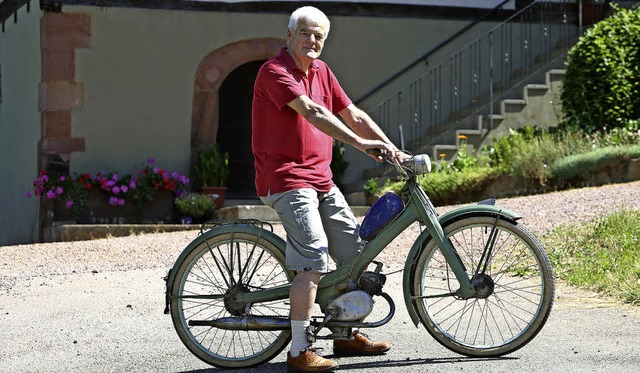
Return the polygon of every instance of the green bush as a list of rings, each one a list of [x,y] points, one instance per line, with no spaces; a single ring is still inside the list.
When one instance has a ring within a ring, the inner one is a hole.
[[[215,207],[215,201],[211,196],[197,193],[188,193],[188,194],[175,198],[175,204],[180,213],[186,215],[191,216],[197,219],[209,218],[213,214]]]
[[[372,178],[371,177],[363,187],[363,191],[364,191],[366,197],[369,197],[374,196],[379,194],[380,190],[380,189],[375,179]]]
[[[615,13],[610,17],[598,23],[588,30],[568,53],[567,66],[561,97],[564,114],[569,124],[576,125],[589,133],[604,128],[624,127],[629,120],[640,119],[640,8],[630,10],[616,8]]]
[[[558,159],[574,153],[587,151],[591,148],[589,143],[580,132],[566,130],[552,132],[548,129],[536,129],[532,127],[526,127],[518,131],[511,130],[510,134],[494,141],[493,145],[483,151],[488,154],[492,161],[491,165],[498,168],[504,173],[525,178],[544,186],[551,176],[548,167]]]
[[[586,176],[591,172],[605,169],[605,168],[619,163],[624,160],[640,158],[640,144],[633,146],[606,147],[595,149],[590,152],[572,155],[558,160],[550,167],[550,173],[557,185],[562,185],[566,180],[570,180],[577,177]]]
[[[640,120],[629,120],[625,127],[617,128],[613,128],[607,131],[597,131],[589,135],[588,137],[591,141],[592,147],[603,146],[610,146],[631,145],[640,143]]]
[[[499,170],[485,167],[467,169],[463,172],[438,172],[427,174],[420,179],[420,184],[435,205],[440,205],[456,203],[469,202],[469,198],[474,195],[474,192],[481,190],[501,174]]]

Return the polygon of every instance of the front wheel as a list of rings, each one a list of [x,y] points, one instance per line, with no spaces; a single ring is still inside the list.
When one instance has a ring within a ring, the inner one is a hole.
[[[289,284],[295,275],[285,267],[285,255],[277,246],[259,235],[246,232],[228,232],[197,239],[201,240],[177,267],[171,293],[171,314],[174,326],[179,336],[188,349],[206,363],[223,368],[237,368],[255,366],[270,360],[286,347],[290,339],[290,330],[225,330],[210,326],[202,325],[204,322],[226,317],[239,317],[256,315],[288,318],[289,310],[288,299],[252,304],[246,304],[233,301],[236,294],[256,291]]]
[[[547,255],[536,238],[521,225],[491,216],[475,215],[452,222],[443,227],[445,235],[458,254],[476,290],[476,296],[465,300],[452,294],[458,289],[459,285],[449,265],[433,240],[427,240],[414,268],[412,296],[420,318],[429,333],[441,344],[454,352],[473,357],[493,357],[508,354],[522,347],[534,338],[544,325],[552,308],[554,289],[552,269]],[[489,257],[479,266],[483,252],[490,253]],[[477,268],[484,268],[483,273],[476,273]]]

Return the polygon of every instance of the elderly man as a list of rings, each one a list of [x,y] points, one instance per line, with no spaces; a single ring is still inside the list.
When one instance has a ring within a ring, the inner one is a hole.
[[[336,363],[318,355],[307,340],[306,330],[309,325],[319,280],[322,274],[328,272],[329,256],[340,266],[357,256],[361,246],[358,223],[339,189],[334,185],[330,168],[333,138],[348,144],[364,152],[370,149],[382,149],[399,158],[404,157],[368,115],[354,106],[327,65],[319,59],[330,28],[330,22],[324,13],[313,7],[301,7],[291,14],[287,32],[287,47],[261,67],[254,86],[253,115],[253,150],[255,161],[257,193],[265,204],[277,210],[287,236],[287,268],[298,272],[292,283],[290,295],[291,305],[290,311],[292,342],[287,361],[289,372],[328,371],[337,367]],[[385,353],[392,346],[384,342],[371,342],[363,333],[355,332],[351,340],[334,342],[334,355],[373,355]],[[335,116],[342,117],[346,125]],[[372,156],[380,162],[382,157]]]

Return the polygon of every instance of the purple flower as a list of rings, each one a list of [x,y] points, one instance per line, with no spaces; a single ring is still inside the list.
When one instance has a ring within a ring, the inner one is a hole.
[[[128,191],[128,187],[126,185],[122,185],[121,187],[120,185],[120,191],[123,193],[127,193]]]
[[[74,201],[70,200],[68,200],[65,205],[65,206],[67,209],[71,209],[74,204]]]
[[[46,196],[50,199],[55,199],[56,197],[56,195],[54,191],[53,190],[49,190],[48,192],[47,190]]]
[[[109,202],[110,205],[113,206],[121,206],[125,204],[125,200],[121,198],[115,197],[110,197]]]
[[[58,186],[59,187],[56,187],[55,193],[56,195],[60,195],[64,193],[64,189],[62,187]]]
[[[135,180],[132,179],[131,181],[130,179],[129,188],[134,189],[136,188],[136,184]]]
[[[147,164],[153,164],[155,161],[155,159],[151,157],[147,159]]]
[[[116,185],[116,187],[115,185],[112,189],[112,193],[115,194],[119,194],[120,192],[120,187]]]

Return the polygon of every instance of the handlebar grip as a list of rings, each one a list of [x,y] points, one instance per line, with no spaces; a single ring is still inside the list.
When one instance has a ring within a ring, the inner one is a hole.
[[[378,148],[375,148],[371,149],[367,149],[366,152],[368,154],[376,156],[387,156],[387,154],[388,154],[386,150]]]

